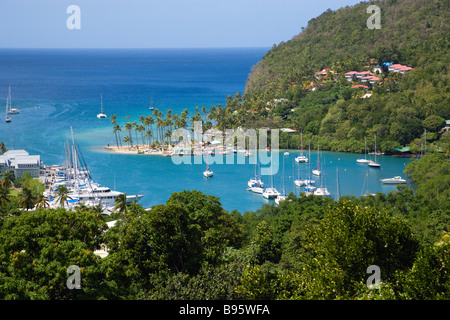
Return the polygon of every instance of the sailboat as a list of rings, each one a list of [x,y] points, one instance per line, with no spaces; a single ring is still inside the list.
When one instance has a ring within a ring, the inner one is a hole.
[[[285,190],[285,171],[284,173],[285,161],[283,156],[283,168],[282,172],[283,178],[283,184],[282,193],[278,195],[275,199],[276,206],[277,204],[278,206],[281,201],[285,201],[287,198]]]
[[[376,135],[374,136],[375,138],[374,142],[375,144],[375,151],[374,156],[375,154],[375,160],[373,161],[371,160],[368,165],[372,167],[377,168],[381,167],[381,166],[378,162],[377,164],[376,158],[377,154],[376,139]]]
[[[11,122],[11,117],[8,116],[8,111],[9,97],[7,97],[6,106],[5,115],[6,119],[5,117],[5,122]]]
[[[208,154],[207,152],[206,165],[206,169],[203,173],[204,177],[209,178],[213,176],[214,174],[212,170],[210,170],[208,163]]]
[[[154,109],[153,104],[153,97],[151,97],[151,102],[150,103],[149,110],[153,110]]]
[[[258,161],[256,161],[255,166],[255,176],[248,181],[248,190],[257,193],[262,194],[263,192],[264,183],[263,182],[257,175],[257,167]]]
[[[273,176],[272,167],[273,163],[271,160],[271,187],[265,189],[262,195],[263,195],[264,198],[268,199],[272,199],[276,198],[276,197],[281,194],[273,187]]]
[[[107,116],[104,112],[103,110],[102,95],[101,96],[101,113],[97,114],[97,118],[107,118]]]
[[[308,161],[308,159],[305,155],[304,157],[303,150],[303,137],[302,139],[303,133],[301,133],[301,154],[295,158],[295,161],[299,163],[309,162]]]
[[[300,184],[305,186],[304,190],[306,195],[308,195],[317,188],[315,186],[315,182],[312,178],[311,180],[311,165],[309,161],[308,167],[308,171],[309,175],[308,179],[303,180],[299,180],[302,182],[297,182],[297,184],[294,180],[294,183],[296,183],[296,185]],[[310,142],[309,145],[308,157],[311,158],[311,155]]]
[[[368,171],[367,169],[366,177],[367,189],[366,194],[362,195],[364,197],[370,196],[374,196],[377,194],[371,193],[369,193],[369,178]]]
[[[320,167],[320,156],[319,145],[318,148],[318,161],[317,168],[312,170],[312,174],[318,176],[322,175],[321,174]]]
[[[320,173],[321,177],[320,179],[321,185],[313,191],[314,195],[319,196],[329,196],[330,194],[330,193],[327,188],[323,186],[323,178],[322,171],[320,171],[320,167],[319,165],[318,169]]]
[[[18,114],[19,112],[19,110],[11,107],[11,89],[9,85],[9,88],[7,100],[7,108],[6,113],[9,114]]]
[[[284,153],[284,156],[289,156],[289,151],[288,153],[289,147],[289,140],[287,140],[287,149]]]
[[[358,163],[370,163],[370,160],[367,159],[367,148],[366,137],[364,138],[365,144],[365,156],[364,158],[360,158],[355,161]]]

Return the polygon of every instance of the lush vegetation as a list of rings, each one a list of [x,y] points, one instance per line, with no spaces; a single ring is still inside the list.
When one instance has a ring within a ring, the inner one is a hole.
[[[406,173],[418,184],[415,191],[403,186],[392,193],[360,198],[344,197],[337,201],[326,197],[290,195],[280,206],[266,205],[254,212],[225,212],[217,198],[194,190],[173,193],[166,202],[147,210],[136,204],[125,206],[122,198],[117,200],[116,211],[112,217],[103,217],[99,208],[80,206],[73,212],[64,208],[50,209],[39,206],[30,211],[12,196],[8,173],[3,175],[0,196],[0,299],[450,299],[450,184],[449,156],[442,153],[431,153],[407,165]],[[67,267],[77,265],[81,271],[81,289],[68,289],[66,283],[69,276]],[[379,289],[367,286],[367,267],[377,265],[381,272],[381,285]],[[109,254],[102,258],[95,251],[106,246]],[[115,220],[117,224],[108,228],[106,221]]]

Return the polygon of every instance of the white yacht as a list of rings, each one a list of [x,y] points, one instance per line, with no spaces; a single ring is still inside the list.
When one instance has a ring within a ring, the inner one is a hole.
[[[101,111],[98,115],[97,113],[97,118],[107,118],[107,116],[104,112],[103,110],[102,95],[101,97]]]
[[[383,179],[380,181],[384,184],[403,184],[407,183],[407,181],[399,176],[394,176],[396,177]]]

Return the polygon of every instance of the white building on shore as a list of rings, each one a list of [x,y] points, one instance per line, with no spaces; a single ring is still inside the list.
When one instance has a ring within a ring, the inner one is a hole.
[[[9,150],[0,156],[0,175],[5,171],[9,170],[14,174],[16,178],[21,178],[25,172],[29,173],[33,178],[40,178],[41,169],[43,166],[39,155],[29,155],[28,151],[22,150]]]

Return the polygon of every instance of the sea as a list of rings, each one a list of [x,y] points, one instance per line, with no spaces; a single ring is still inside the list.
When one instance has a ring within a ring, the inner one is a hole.
[[[180,114],[183,109],[187,109],[190,117],[198,110],[220,104],[225,106],[226,96],[244,92],[246,81],[253,66],[261,59],[270,48],[206,48],[202,49],[0,49],[0,100],[6,101],[9,86],[11,90],[12,107],[20,110],[19,114],[11,116],[13,122],[5,123],[5,113],[0,111],[0,139],[8,149],[24,149],[32,155],[39,155],[45,165],[63,165],[65,157],[64,143],[74,135],[94,180],[100,184],[128,194],[143,194],[143,198],[139,203],[146,208],[165,203],[174,191],[195,190],[218,197],[224,209],[229,211],[236,210],[242,213],[259,209],[264,204],[274,204],[273,200],[268,200],[247,190],[247,181],[255,176],[255,166],[249,157],[242,163],[225,161],[211,166],[215,175],[211,178],[204,178],[205,163],[177,164],[170,157],[136,154],[119,154],[108,151],[103,147],[116,144],[109,116],[116,114],[119,125],[123,125],[128,121],[139,121],[139,116],[151,115],[150,104],[164,113],[169,109],[174,113]],[[356,159],[365,155],[311,150],[309,164],[299,164],[294,161],[300,150],[289,150],[289,155],[284,155],[285,150],[271,152],[272,157],[278,157],[279,168],[274,174],[262,177],[266,186],[272,185],[282,192],[300,194],[303,189],[296,187],[293,182],[298,176],[307,177],[310,167],[314,168],[320,160],[324,175],[319,178],[315,177],[316,185],[326,186],[335,200],[341,195],[352,195],[358,197],[367,192],[374,193],[378,192],[387,193],[396,189],[395,185],[382,185],[380,179],[404,175],[403,171],[409,159],[386,156],[376,156],[382,167],[378,169],[370,168],[365,164],[356,164]],[[101,101],[108,118],[99,120],[96,115],[100,113]]]

